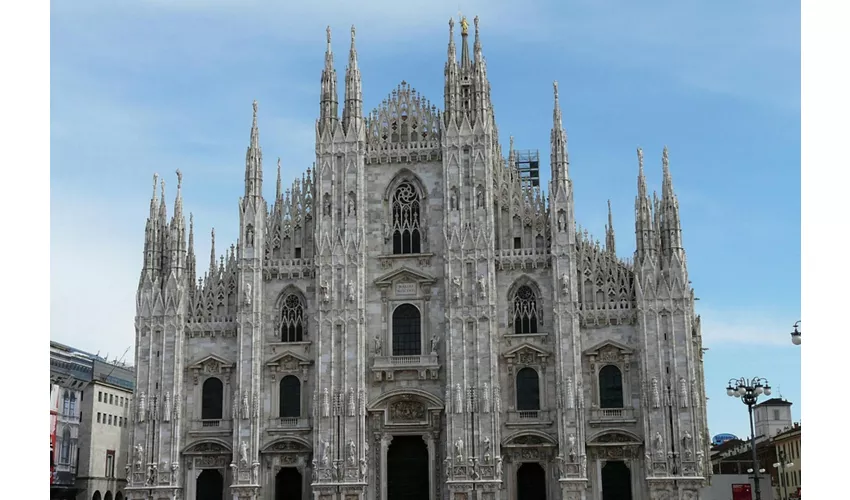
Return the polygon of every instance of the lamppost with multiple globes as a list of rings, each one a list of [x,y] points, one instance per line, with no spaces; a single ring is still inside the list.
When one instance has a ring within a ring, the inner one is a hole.
[[[793,326],[794,330],[791,334],[791,340],[794,345],[801,345],[801,338],[800,325],[801,321],[799,319]]]
[[[753,408],[756,403],[760,395],[770,396],[771,389],[767,380],[759,377],[754,377],[750,379],[743,378],[737,379],[731,379],[727,386],[727,396],[739,398],[748,408],[751,437],[753,466],[752,470],[754,480],[755,492],[755,500],[761,500],[759,477],[759,473],[764,471],[759,469],[756,447],[756,440],[753,415]]]
[[[786,456],[784,450],[779,450],[778,455],[779,461],[773,464],[773,467],[779,469],[779,473],[780,483],[782,484],[784,493],[783,500],[788,500],[787,479],[785,476],[786,468],[794,466],[794,462],[786,462]]]

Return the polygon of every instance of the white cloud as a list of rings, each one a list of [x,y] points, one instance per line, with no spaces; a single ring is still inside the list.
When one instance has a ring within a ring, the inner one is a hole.
[[[800,317],[800,311],[780,311],[747,304],[740,304],[737,309],[706,307],[702,307],[701,300],[697,305],[697,312],[701,317],[701,327],[704,343],[706,347],[722,344],[764,345],[790,345],[790,334],[793,329],[793,325]]]

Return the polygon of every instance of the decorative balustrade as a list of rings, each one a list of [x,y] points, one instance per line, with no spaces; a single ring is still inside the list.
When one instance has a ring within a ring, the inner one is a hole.
[[[551,255],[548,249],[528,248],[522,248],[518,249],[501,249],[496,251],[496,264],[499,270],[518,270],[529,269],[548,268],[551,260]]]
[[[546,410],[509,410],[507,413],[507,418],[505,425],[509,427],[544,427],[553,424],[553,412]]]
[[[625,424],[638,422],[637,421],[635,408],[591,408],[590,413],[589,422],[591,426],[596,426],[604,424]]]
[[[304,431],[309,431],[312,427],[312,419],[309,417],[274,417],[269,419],[268,429],[269,433],[284,433],[295,430]]]
[[[434,354],[426,355],[384,356],[379,356],[374,358],[372,369],[376,381],[387,380],[393,380],[396,372],[413,371],[418,372],[420,380],[425,380],[430,375],[430,379],[437,379],[440,365],[438,355]]]
[[[227,419],[198,419],[192,421],[190,433],[194,435],[214,434],[223,433],[230,433],[232,426],[231,420]]]

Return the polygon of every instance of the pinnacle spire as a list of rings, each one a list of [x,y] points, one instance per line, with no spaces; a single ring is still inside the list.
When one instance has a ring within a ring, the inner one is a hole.
[[[244,203],[252,202],[262,197],[262,151],[259,144],[258,117],[258,103],[255,99],[252,104],[253,113],[250,137],[250,143],[246,153],[245,190]]]
[[[642,148],[637,147],[637,155],[639,167],[638,182],[638,194],[635,200],[635,230],[636,242],[635,261],[642,261],[646,256],[654,256],[656,249],[656,240],[654,219],[652,211],[653,205],[647,193],[647,187],[644,169],[644,157]]]
[[[154,172],[153,179],[153,185],[151,202],[150,207],[150,218],[155,220],[158,200],[157,196],[158,174]]]
[[[450,18],[448,22],[449,26],[449,38],[447,60],[449,63],[454,62],[456,63],[456,49],[453,32],[455,23],[453,18]]]
[[[194,249],[194,226],[193,215],[190,211],[189,222],[189,229],[188,244],[186,254],[187,277],[186,282],[190,295],[194,294],[196,287],[196,259]]]
[[[326,34],[327,44],[325,56],[325,64],[322,72],[321,85],[321,104],[319,126],[322,131],[327,124],[334,122],[338,119],[338,95],[336,85],[336,73],[334,67],[334,62],[331,41],[331,29],[329,25],[326,29]]]
[[[277,167],[276,190],[276,197],[275,199],[278,204],[281,199],[281,160],[279,156],[277,159]]]
[[[216,271],[215,245],[215,231],[213,227],[211,230],[211,239],[210,262],[210,276],[214,275]]]
[[[615,235],[613,225],[613,220],[611,204],[610,198],[608,201],[608,223],[606,226],[606,242],[605,244],[606,250],[613,254],[617,253],[616,252],[615,245]]]
[[[637,154],[639,166],[638,185],[638,197],[645,198],[647,194],[646,180],[644,170],[644,161],[643,152],[642,148],[638,147],[637,150]]]
[[[176,173],[178,181],[177,186],[177,194],[175,199],[174,218],[176,220],[182,217],[183,200],[182,199],[182,173],[180,169],[176,169]]]
[[[465,72],[469,70],[471,67],[468,42],[468,31],[469,25],[465,16],[462,16],[460,21],[462,42],[461,51],[461,70]]]
[[[562,115],[559,96],[558,82],[556,80],[553,84],[554,99],[553,118],[553,126],[551,132],[550,142],[551,152],[550,154],[551,174],[552,181],[557,183],[566,181],[569,176],[569,162],[567,150],[567,136],[562,124]]]
[[[363,117],[362,100],[362,89],[361,76],[358,65],[356,48],[355,44],[356,32],[355,28],[352,24],[351,31],[351,42],[348,65],[346,69],[345,98],[345,102],[343,110],[343,126],[346,133],[353,123],[357,123]]]

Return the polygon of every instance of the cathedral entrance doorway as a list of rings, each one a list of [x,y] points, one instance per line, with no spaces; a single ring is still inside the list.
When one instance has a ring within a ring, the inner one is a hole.
[[[387,500],[429,500],[429,492],[430,488],[429,479],[430,470],[429,455],[426,443],[420,435],[403,436],[393,436],[387,452]]]
[[[302,500],[302,489],[303,479],[301,474],[296,467],[282,467],[275,477],[275,500]]]
[[[602,489],[602,500],[631,500],[632,496],[630,471],[624,461],[618,460],[606,462],[601,471]]]
[[[517,471],[517,496],[518,500],[546,500],[546,478],[545,472],[539,463],[522,463]]]
[[[196,500],[224,500],[224,479],[221,473],[218,469],[203,469],[196,479]]]

